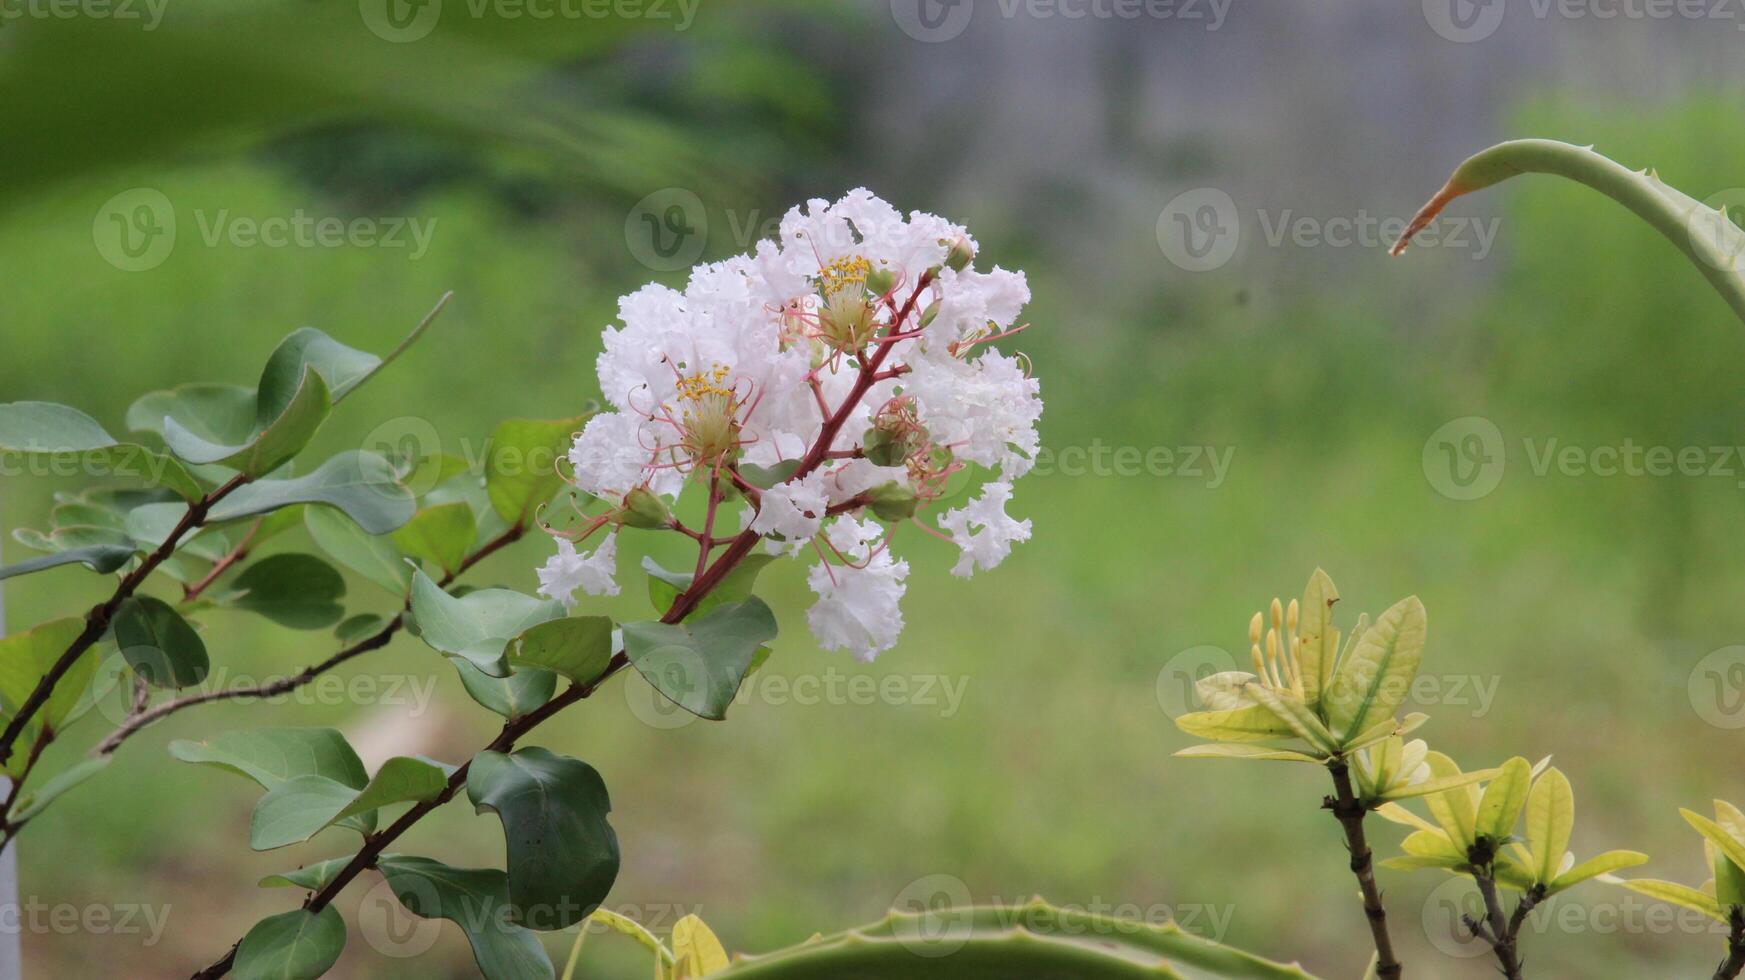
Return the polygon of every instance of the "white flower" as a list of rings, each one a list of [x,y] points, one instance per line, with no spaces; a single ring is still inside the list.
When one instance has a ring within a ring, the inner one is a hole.
[[[863,564],[870,556],[872,544],[880,540],[884,533],[882,526],[870,519],[858,520],[845,516],[835,519],[825,533],[826,539],[833,549],[849,561]]]
[[[809,586],[820,597],[807,613],[808,624],[821,646],[828,650],[847,649],[859,660],[869,663],[879,653],[894,646],[904,626],[899,604],[909,569],[907,561],[893,560],[888,552],[880,552],[864,568],[820,564],[813,566],[808,575]]]
[[[965,507],[947,512],[939,518],[940,527],[951,534],[953,542],[962,549],[961,558],[951,571],[954,576],[969,577],[976,569],[987,570],[996,566],[1010,554],[1012,544],[1028,540],[1031,533],[1031,521],[1015,521],[1004,512],[1011,497],[1010,483],[997,482],[984,485],[982,496]]]
[[[762,535],[778,535],[790,544],[802,544],[818,533],[829,505],[823,474],[815,472],[802,479],[779,484],[761,493],[760,508],[750,526],[752,530]]]
[[[621,591],[615,580],[616,566],[616,533],[606,537],[590,555],[581,556],[569,538],[557,537],[557,553],[537,572],[540,581],[539,594],[562,602],[567,609],[576,605],[574,593],[579,588],[592,596],[616,596]]]

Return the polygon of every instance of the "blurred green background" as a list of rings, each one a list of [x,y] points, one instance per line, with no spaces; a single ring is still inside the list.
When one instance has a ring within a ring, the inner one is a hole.
[[[8,149],[0,162],[0,398],[68,401],[117,430],[137,394],[189,380],[251,381],[279,335],[308,323],[365,350],[386,351],[445,290],[457,298],[427,339],[335,416],[309,458],[356,446],[385,421],[429,419],[452,452],[474,452],[499,418],[569,416],[596,395],[592,364],[617,297],[651,278],[681,282],[650,250],[644,217],[695,194],[685,243],[722,258],[795,202],[865,184],[903,209],[935,210],[971,227],[986,263],[1027,270],[1036,297],[1019,341],[1043,382],[1046,447],[1209,447],[1231,455],[1228,474],[1038,472],[1016,489],[1036,536],[994,574],[953,580],[945,547],[913,536],[903,644],[868,667],[812,647],[801,566],[777,567],[762,580],[784,633],[756,691],[725,724],[652,725],[641,680],[622,680],[540,732],[543,743],[593,762],[611,787],[625,868],[609,904],[664,930],[682,912],[700,912],[734,949],[755,951],[863,921],[944,881],[980,902],[1028,898],[1144,910],[1335,977],[1359,975],[1368,952],[1336,825],[1318,809],[1325,781],[1310,770],[1171,760],[1182,680],[1217,647],[1242,655],[1248,614],[1325,565],[1346,595],[1345,621],[1416,591],[1431,611],[1425,738],[1471,767],[1552,753],[1577,786],[1577,855],[1624,845],[1650,852],[1654,876],[1700,881],[1701,851],[1675,808],[1741,797],[1736,673],[1745,640],[1745,460],[1703,478],[1536,474],[1526,445],[1708,447],[1745,443],[1739,376],[1745,332],[1671,247],[1602,198],[1540,178],[1454,208],[1498,230],[1494,249],[1424,248],[1390,263],[1379,248],[1268,240],[1280,220],[1407,216],[1464,154],[1516,134],[1584,142],[1702,197],[1745,183],[1745,126],[1718,39],[1691,25],[1517,23],[1477,45],[1436,37],[1412,4],[1243,5],[1223,24],[1070,22],[979,13],[963,36],[929,42],[904,33],[885,3],[703,3],[692,19],[472,16],[455,2],[427,37],[391,39],[371,30],[371,5],[171,0],[153,30],[112,18],[9,18],[0,29]],[[41,928],[23,937],[32,977],[184,977],[293,895],[252,886],[262,875],[343,852],[338,837],[264,855],[246,849],[252,786],[167,759],[165,742],[246,725],[337,724],[371,759],[420,752],[458,763],[496,729],[431,650],[406,638],[342,671],[355,685],[438,684],[430,706],[331,694],[310,705],[210,706],[183,713],[128,743],[117,764],[21,837],[23,896],[53,906],[152,906],[168,916],[162,938]],[[1691,976],[1717,958],[1721,938],[1647,923],[1638,899],[1592,884],[1524,941],[1543,976]],[[335,977],[472,977],[465,940],[450,926],[416,959],[381,955],[396,933],[372,876],[342,902],[356,926]],[[211,227],[295,215],[412,219],[430,231],[428,247],[240,247]],[[1397,937],[1418,977],[1488,977],[1491,964],[1431,944],[1447,920],[1436,876],[1382,873]],[[1209,186],[1237,202],[1241,245],[1221,268],[1192,273],[1167,260],[1158,221],[1179,193]],[[289,671],[330,654],[334,640],[217,613],[205,642],[232,677]],[[175,209],[176,246],[159,265],[133,272],[105,259],[104,202],[140,186],[159,190]],[[1441,494],[1432,433],[1472,415],[1495,424],[1508,450],[1499,485],[1476,501]],[[498,825],[456,803],[426,822],[400,848],[463,864],[500,861]],[[82,610],[104,591],[96,576],[64,569],[6,583],[9,628]],[[793,703],[769,677],[848,684],[864,674],[910,690],[874,703]],[[0,524],[37,527],[62,481],[0,483]],[[469,581],[531,589],[546,547],[531,541],[488,561]],[[614,940],[595,939],[581,976],[642,976],[646,964]],[[49,768],[76,758],[104,729],[94,715],[51,752]],[[631,549],[614,615],[645,615]],[[347,610],[387,612],[393,599],[354,580]]]

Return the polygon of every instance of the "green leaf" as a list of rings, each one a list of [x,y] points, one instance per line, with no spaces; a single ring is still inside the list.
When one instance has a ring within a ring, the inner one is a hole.
[[[453,662],[469,695],[482,706],[510,720],[517,720],[549,701],[555,692],[557,675],[551,671],[534,668],[515,669],[508,677],[495,677],[485,673],[466,660],[456,658]]]
[[[754,597],[720,606],[678,625],[650,622],[625,624],[622,629],[625,654],[646,680],[672,702],[700,717],[721,720],[735,697],[759,647],[777,636],[776,617],[762,601]]]
[[[1414,595],[1392,606],[1357,640],[1354,648],[1340,663],[1322,698],[1329,729],[1341,744],[1391,716],[1406,696],[1420,663],[1426,632],[1426,613],[1420,600]]]
[[[378,862],[382,874],[404,907],[418,917],[451,920],[465,932],[484,980],[552,980],[555,971],[536,934],[511,922],[507,874],[497,870],[452,868],[425,857],[385,856]]]
[[[1319,757],[1294,751],[1247,744],[1208,744],[1192,746],[1174,753],[1177,758],[1220,758],[1277,761],[1303,762],[1320,765],[1326,761],[1325,757]]]
[[[562,617],[565,609],[557,601],[537,599],[514,591],[499,589],[479,590],[460,597],[450,595],[419,571],[414,577],[412,589],[412,611],[425,642],[440,652],[462,658],[491,676],[507,676],[508,670],[504,652],[510,641],[532,626]]]
[[[116,571],[125,566],[137,551],[132,545],[100,544],[69,549],[61,552],[27,560],[0,568],[0,580],[25,575],[63,565],[81,563],[93,571],[104,574]]]
[[[181,761],[215,767],[250,778],[269,791],[297,775],[319,775],[356,789],[362,789],[368,782],[368,775],[355,752],[338,731],[328,728],[262,728],[229,732],[201,742],[178,740],[169,744],[170,755]]]
[[[367,533],[342,512],[327,507],[311,507],[303,515],[304,522],[314,542],[334,560],[396,596],[404,596],[409,588],[412,571],[401,552],[388,537]]]
[[[1339,599],[1337,588],[1324,570],[1317,568],[1306,586],[1301,605],[1301,618],[1298,633],[1300,640],[1298,658],[1306,704],[1317,706],[1322,691],[1330,685],[1337,662],[1338,631],[1333,625],[1333,608]]]
[[[1647,862],[1648,856],[1638,852],[1623,850],[1606,851],[1595,857],[1580,863],[1555,878],[1547,887],[1547,894],[1555,894],[1587,880],[1622,868],[1638,866]]]
[[[1379,798],[1386,801],[1395,801],[1444,793],[1457,788],[1468,787],[1475,783],[1494,778],[1500,770],[1494,768],[1464,773],[1456,773],[1441,777],[1432,777],[1419,783],[1394,786]]]
[[[1448,837],[1464,852],[1476,842],[1477,791],[1470,785],[1463,784],[1425,796],[1427,806]],[[1438,752],[1428,752],[1425,761],[1430,769],[1432,779],[1452,781],[1461,774],[1458,766],[1447,756]]]
[[[340,573],[324,561],[312,555],[297,553],[281,553],[264,558],[250,565],[235,581],[232,593],[223,600],[226,605],[257,613],[289,628],[307,630],[327,628],[344,616],[344,608],[338,601],[345,593],[345,583]]]
[[[1282,694],[1262,684],[1250,684],[1249,692],[1260,705],[1273,713],[1290,728],[1295,735],[1322,752],[1331,753],[1338,747],[1322,722],[1308,706],[1293,696]]]
[[[610,662],[613,651],[613,623],[608,617],[579,617],[552,620],[535,626],[521,633],[508,648],[508,660],[512,666],[540,668],[554,672],[575,683],[588,684],[598,679]]]
[[[1533,785],[1528,798],[1525,834],[1527,848],[1532,857],[1531,871],[1538,882],[1547,884],[1555,879],[1564,856],[1567,852],[1574,821],[1574,804],[1571,786],[1562,772],[1554,767],[1546,770]]]
[[[1526,802],[1531,782],[1530,764],[1525,758],[1515,757],[1505,762],[1496,775],[1484,788],[1475,822],[1475,835],[1497,843],[1511,837],[1522,809]]]
[[[1705,841],[1705,850],[1713,875],[1715,896],[1718,904],[1723,908],[1731,908],[1737,906],[1745,906],[1745,871],[1736,865],[1711,843]]]
[[[102,755],[82,760],[56,774],[44,783],[42,787],[18,800],[11,819],[14,824],[24,824],[42,812],[59,797],[87,781],[107,767],[114,757],[110,755]]]
[[[1248,707],[1187,713],[1175,718],[1177,727],[1184,732],[1195,737],[1231,742],[1246,742],[1265,741],[1293,737],[1294,730],[1270,710],[1259,705],[1253,705]]]
[[[335,822],[360,793],[357,789],[320,775],[308,774],[293,777],[273,788],[259,800],[251,816],[250,846],[257,851],[269,850],[305,841]],[[371,809],[359,829],[366,834],[375,828],[374,813]]]
[[[687,914],[674,924],[672,932],[673,953],[678,969],[677,975],[686,978],[702,978],[716,972],[728,969],[730,961],[724,947],[714,932],[696,914]]]
[[[1712,208],[1664,183],[1653,171],[1634,171],[1595,152],[1593,148],[1540,139],[1506,141],[1463,161],[1436,196],[1420,210],[1392,250],[1395,255],[1453,199],[1525,173],[1547,173],[1579,182],[1615,200],[1659,231],[1703,274],[1741,320],[1745,318],[1745,235],[1722,211]]]
[[[259,887],[294,887],[314,891],[318,891],[330,884],[337,876],[353,860],[350,856],[318,862],[296,870],[264,877],[259,882]]]
[[[302,371],[295,388],[269,404],[264,395],[254,408],[254,421],[241,433],[230,418],[221,421],[203,420],[199,428],[210,435],[221,431],[233,438],[220,441],[206,438],[178,422],[173,412],[162,420],[162,435],[167,446],[181,459],[195,465],[220,465],[254,476],[265,475],[296,455],[309,443],[331,412],[332,402],[327,382],[311,367]]]
[[[487,751],[473,758],[468,775],[468,795],[478,811],[493,810],[502,821],[506,840],[511,920],[539,931],[562,929],[587,918],[606,896],[616,877],[621,859],[617,838],[607,819],[611,803],[600,775],[586,763],[537,748],[523,748],[510,755]]]
[[[354,644],[379,632],[388,625],[388,620],[379,615],[366,613],[349,617],[336,626],[334,631],[337,638],[344,644]]]
[[[347,937],[344,921],[337,909],[327,905],[319,914],[300,909],[270,917],[259,922],[245,935],[237,949],[233,971],[235,980],[316,980],[330,969],[344,950]]]
[[[470,507],[463,501],[425,508],[417,512],[409,522],[391,534],[392,540],[405,554],[432,562],[449,575],[457,572],[469,553],[475,535],[475,521]]]
[[[592,412],[574,418],[555,420],[510,419],[502,422],[492,434],[486,466],[486,489],[492,506],[497,514],[512,526],[529,527],[538,509],[551,499],[563,482],[556,468],[556,461],[565,456],[575,435]]]
[[[8,718],[13,717],[49,670],[80,636],[86,625],[82,618],[69,617],[38,625],[30,630],[0,639],[0,701]],[[67,672],[35,715],[31,724],[57,730],[73,713],[96,671],[95,650],[86,650]],[[14,752],[14,760],[21,761],[22,753]]]
[[[397,481],[391,466],[378,455],[362,452],[348,452],[337,455],[304,477],[260,480],[239,488],[214,507],[208,518],[213,522],[224,522],[266,513],[295,504],[322,504],[342,510],[368,534],[384,534],[399,527],[412,517],[417,507],[409,490]]]
[[[693,617],[725,604],[750,597],[757,578],[761,571],[777,560],[779,556],[758,553],[746,556],[691,612]],[[657,612],[666,613],[684,590],[689,588],[693,578],[690,573],[672,572],[662,567],[651,558],[645,556],[642,565],[648,576],[648,587],[650,600]]]
[[[428,801],[437,797],[445,790],[452,769],[427,759],[412,757],[393,757],[384,762],[369,782],[334,819],[339,820],[375,811],[394,804]]]
[[[1745,845],[1717,823],[1695,812],[1681,808],[1680,814],[1731,862],[1745,869]]]
[[[211,665],[205,646],[195,629],[173,607],[155,598],[135,595],[126,599],[116,611],[113,622],[114,640],[127,663],[150,685],[168,688],[183,688],[203,682]]]
[[[0,405],[0,456],[17,455],[49,457],[57,462],[72,461],[85,473],[127,477],[170,489],[187,501],[198,500],[203,491],[191,474],[178,461],[134,443],[119,442],[90,417],[68,406],[43,402],[16,402]]]
[[[1714,897],[1700,890],[1676,883],[1654,879],[1627,879],[1619,882],[1626,888],[1652,898],[1695,911],[1724,923],[1728,921],[1727,915],[1721,908]]]
[[[152,432],[162,439],[172,425],[205,442],[216,444],[234,444],[246,441],[255,426],[257,400],[256,389],[238,385],[215,383],[191,383],[170,389],[151,392],[138,398],[127,410],[124,423],[134,432]]]

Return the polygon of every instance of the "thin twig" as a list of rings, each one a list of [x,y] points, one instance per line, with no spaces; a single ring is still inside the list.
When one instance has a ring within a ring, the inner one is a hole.
[[[1403,976],[1403,968],[1394,950],[1386,919],[1386,913],[1374,873],[1373,855],[1365,836],[1363,823],[1368,811],[1357,798],[1349,775],[1349,765],[1344,759],[1336,758],[1327,765],[1334,783],[1335,795],[1324,800],[1323,806],[1332,812],[1344,831],[1350,856],[1350,869],[1358,881],[1365,914],[1369,923],[1376,954],[1376,976],[1385,980],[1396,980]]]
[[[1733,980],[1745,970],[1745,909],[1738,906],[1732,906],[1729,912],[1728,956],[1719,966],[1713,975],[1712,980]]]
[[[184,588],[183,602],[190,602],[196,599],[229,569],[248,555],[251,542],[261,527],[262,520],[256,520],[241,540],[228,552],[219,558],[205,576]]]

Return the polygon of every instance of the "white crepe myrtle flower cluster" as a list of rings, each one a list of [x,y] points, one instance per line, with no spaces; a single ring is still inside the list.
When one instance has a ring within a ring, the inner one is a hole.
[[[785,215],[777,236],[749,254],[695,268],[683,291],[651,283],[620,300],[620,325],[607,328],[596,371],[608,410],[588,421],[568,453],[569,477],[601,510],[559,537],[558,552],[540,572],[541,593],[571,603],[576,591],[615,595],[616,534],[624,526],[682,531],[698,542],[700,574],[718,549],[754,543],[773,554],[817,554],[807,579],[818,598],[807,619],[822,645],[868,659],[894,645],[903,625],[899,604],[909,567],[889,552],[893,531],[911,523],[960,547],[956,576],[993,568],[1031,534],[1030,522],[1007,515],[1014,481],[1030,470],[1038,447],[1039,387],[1023,360],[991,345],[1015,331],[1029,292],[1022,272],[973,269],[975,246],[963,228],[928,214],[903,214],[863,189],[832,203],[817,199]],[[671,509],[687,486],[701,485],[709,498],[703,528],[690,528]],[[927,508],[963,482],[969,469],[984,476],[978,497],[934,517]],[[587,553],[575,546],[598,532],[602,540]],[[725,510],[740,509],[736,528]]]

